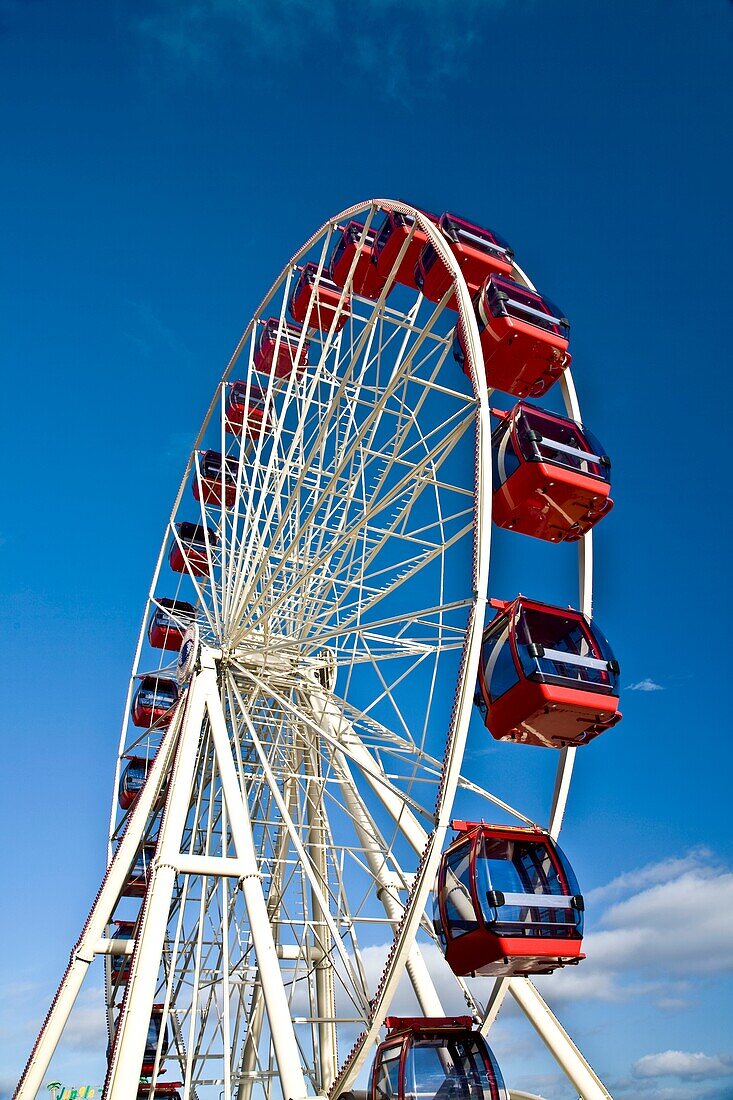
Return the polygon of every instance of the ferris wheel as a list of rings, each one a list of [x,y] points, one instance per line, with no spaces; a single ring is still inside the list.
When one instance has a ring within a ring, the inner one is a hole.
[[[618,664],[592,620],[592,526],[610,510],[608,457],[583,424],[569,368],[568,321],[530,282],[499,235],[448,213],[439,218],[397,201],[374,200],[341,212],[308,240],[283,270],[244,332],[202,422],[165,530],[142,621],[120,737],[110,822],[108,870],[17,1090],[21,1100],[37,1095],[85,975],[96,958],[104,964],[108,1030],[106,1098],[291,1100],[369,1090],[372,1100],[447,1093],[473,1074],[488,1099],[507,1095],[486,1041],[507,992],[512,994],[584,1098],[609,1095],[529,979],[581,960],[583,897],[558,842],[577,749],[618,721]],[[546,543],[547,564],[578,549],[579,589],[562,608],[541,601],[543,576],[527,575],[516,592],[493,593],[489,573],[492,526]],[[527,769],[553,770],[544,820],[506,794],[502,760],[524,753]],[[436,1060],[430,1086],[416,1086],[427,1049]],[[562,409],[535,403],[556,383]],[[491,757],[471,756],[471,746],[497,743]]]

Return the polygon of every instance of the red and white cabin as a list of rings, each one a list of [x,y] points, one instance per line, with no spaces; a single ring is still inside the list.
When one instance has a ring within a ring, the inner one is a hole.
[[[318,276],[318,264],[309,261],[303,267],[290,295],[289,308],[291,315],[299,324],[308,326],[326,332],[330,329],[336,316],[335,331],[339,331],[346,323],[351,313],[351,296],[340,287],[323,271]],[[343,302],[339,309],[343,295]]]
[[[119,784],[118,799],[121,809],[126,810],[132,805],[145,783],[149,769],[153,760],[145,757],[131,756],[121,775]]]
[[[439,1017],[390,1017],[385,1018],[386,1037],[377,1049],[370,1078],[367,1100],[464,1100],[507,1100],[508,1096],[501,1072],[494,1056],[480,1031],[473,1028],[471,1016]]]
[[[472,294],[476,293],[489,275],[496,274],[511,276],[513,272],[513,251],[507,242],[493,231],[466,221],[450,213],[443,213],[438,221],[438,225],[459,265]],[[440,259],[432,243],[428,242],[419,256],[415,272],[415,282],[425,297],[434,302],[439,302],[451,285],[451,275]],[[454,308],[452,300],[450,306]]]
[[[175,681],[160,676],[148,675],[142,677],[134,697],[132,708],[132,720],[135,725],[142,728],[148,728],[164,719],[167,713],[176,702],[178,697],[178,690]]]
[[[485,723],[494,739],[554,748],[585,744],[619,721],[618,700],[619,667],[606,640],[596,626],[579,611],[536,602],[520,595],[513,602],[489,601],[499,610],[484,632],[476,701],[484,716]]]
[[[614,507],[610,495],[610,460],[599,443],[589,430],[570,419],[520,401],[509,414],[504,414],[492,435],[492,449],[494,469],[493,520],[499,526],[550,542],[577,541]]]
[[[537,829],[462,822],[452,822],[458,834],[441,857],[434,899],[434,924],[448,964],[456,975],[519,976],[544,973],[581,960],[584,904],[572,868],[558,845],[547,833]]]
[[[211,528],[188,522],[176,524],[178,539],[172,543],[169,553],[169,564],[172,570],[179,573],[185,573],[189,567],[194,576],[202,576],[208,573],[209,567],[209,560],[207,550],[207,535],[209,548],[213,549],[218,543],[218,536]]]
[[[113,985],[126,984],[129,976],[131,956],[126,954],[112,954],[110,958],[111,974],[111,981]],[[115,920],[111,938],[119,940],[130,940],[134,937],[135,922],[127,920]]]
[[[125,897],[143,897],[146,891],[149,879],[152,862],[155,856],[156,846],[154,842],[143,846],[131,870],[122,893]]]
[[[195,620],[196,611],[193,605],[186,601],[166,598],[156,598],[156,603],[148,625],[148,642],[154,648],[163,649],[167,651],[178,651],[187,627]]]
[[[254,367],[260,373],[271,374],[280,379],[288,379],[293,373],[297,378],[302,375],[309,363],[309,340],[303,339],[301,347],[302,327],[285,323],[281,325],[278,318],[268,318],[260,327],[254,354]],[[314,309],[308,322],[312,327],[316,327],[318,319]]]
[[[394,276],[394,282],[416,289],[415,270],[420,255],[428,240],[426,232],[420,228],[413,216],[396,212],[386,212],[384,221],[375,239],[372,252],[374,262],[378,276],[383,282],[387,280],[399,258],[399,263]],[[426,211],[421,211],[432,223],[437,223],[437,217]],[[408,242],[401,258],[400,253],[407,240]]]
[[[183,1087],[183,1082],[169,1082],[163,1083],[159,1082],[154,1086],[153,1095],[153,1100],[181,1100],[181,1095],[180,1091]],[[150,1083],[141,1083],[138,1088],[138,1100],[148,1100],[150,1093]]]
[[[236,499],[238,468],[238,460],[234,458],[227,458],[222,462],[222,453],[212,450],[207,450],[200,453],[199,459],[200,481],[194,469],[193,494],[196,500],[202,500],[206,504],[222,505],[222,479],[224,487],[223,498],[227,507],[232,507]]]
[[[165,1031],[161,1037],[161,1030],[164,1008],[163,1004],[155,1004],[152,1009],[140,1071],[140,1077],[149,1077],[154,1073],[159,1045],[161,1062],[167,1055],[170,1044],[170,1025],[167,1021]],[[112,1047],[116,1030],[119,1023],[119,1016],[114,1019],[110,1039],[107,1050],[107,1059],[111,1057]],[[138,1096],[145,1089],[144,1096],[149,1093],[150,1086],[142,1083],[138,1086]],[[165,1073],[165,1068],[160,1068],[158,1072]],[[159,1095],[156,1090],[155,1096]],[[168,1092],[164,1095],[170,1096]]]
[[[345,286],[351,267],[355,263],[351,285],[351,289],[354,294],[374,300],[378,299],[387,279],[379,273],[373,259],[373,247],[376,236],[375,229],[365,230],[362,223],[352,220],[345,226],[332,254],[330,262],[330,277],[341,289]]]
[[[488,386],[519,397],[540,396],[546,392],[572,361],[568,350],[570,326],[568,320],[550,300],[507,278],[491,275],[474,301]],[[454,343],[454,356],[466,371],[464,337],[459,324]]]
[[[228,433],[238,437],[242,435],[244,429],[250,437],[259,436],[264,419],[265,396],[261,388],[256,383],[250,383],[248,392],[246,381],[238,380],[229,384],[229,388],[225,412],[225,428]],[[257,351],[254,358],[256,363]]]

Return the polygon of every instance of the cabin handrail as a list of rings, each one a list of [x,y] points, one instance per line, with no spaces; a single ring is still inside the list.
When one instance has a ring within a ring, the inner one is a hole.
[[[563,317],[556,317],[552,314],[546,311],[541,310],[524,303],[517,299],[512,297],[509,292],[503,292],[504,296],[501,300],[511,303],[517,310],[533,315],[547,323],[548,322],[560,325],[568,325],[567,319]]]
[[[609,662],[606,660],[580,655],[561,650],[549,649],[542,646],[542,654],[537,659],[547,659],[561,663],[605,671],[609,671]]]
[[[545,445],[553,450],[580,458],[586,461],[601,464],[604,456],[600,456],[588,451],[585,451],[557,441],[548,436],[543,436],[537,441],[538,446]]]
[[[568,909],[572,908],[572,895],[518,893],[498,891],[503,897],[503,901],[499,901],[495,906],[492,902],[492,907],[497,908],[507,905],[519,906],[523,908],[545,908]]]

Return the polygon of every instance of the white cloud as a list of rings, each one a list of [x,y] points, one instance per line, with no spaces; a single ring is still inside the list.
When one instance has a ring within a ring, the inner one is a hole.
[[[589,955],[591,945],[594,958],[613,970],[625,968],[658,971],[662,968],[675,975],[718,973],[733,969],[733,922],[728,918],[733,906],[733,872],[720,872],[716,867],[701,865],[640,892],[614,905],[604,913],[601,922],[603,929],[589,937]]]
[[[626,686],[626,691],[632,691],[653,692],[665,690],[663,686],[657,683],[650,678],[645,678],[641,680]]]
[[[726,1085],[721,1089],[719,1084],[707,1084],[687,1080],[679,1083],[660,1083],[646,1078],[642,1087],[636,1078],[631,1082],[625,1081],[616,1085],[612,1093],[617,1100],[640,1100],[640,1086],[643,1088],[643,1100],[733,1100],[733,1093]]]
[[[670,857],[621,874],[606,884],[588,892],[585,896],[587,902],[595,905],[612,897],[617,897],[637,891],[644,887],[672,880],[692,869],[696,869],[710,861],[712,857],[710,850],[704,847],[699,847],[692,850],[682,857]]]
[[[633,1064],[632,1071],[635,1076],[642,1078],[653,1078],[663,1076],[672,1076],[696,1080],[717,1078],[733,1075],[733,1057],[720,1055],[710,1056],[700,1052],[688,1052],[677,1050],[669,1050],[659,1053],[646,1055]]]
[[[570,1000],[624,1001],[645,996],[663,1011],[678,1010],[688,1004],[695,977],[713,976],[733,970],[733,924],[728,917],[733,908],[733,873],[716,863],[707,849],[698,848],[681,857],[670,858],[626,873],[587,895],[589,926],[582,945],[588,957],[577,966],[559,971],[549,978],[537,978],[538,985],[554,1004]]]

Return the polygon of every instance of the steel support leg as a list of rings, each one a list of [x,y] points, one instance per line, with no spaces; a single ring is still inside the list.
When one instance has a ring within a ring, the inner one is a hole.
[[[181,732],[180,745],[170,782],[166,808],[161,821],[158,842],[132,960],[126,995],[113,1042],[113,1054],[108,1070],[106,1085],[106,1100],[135,1100],[159,974],[161,958],[177,870],[180,861],[182,836],[188,814],[206,704],[207,687],[206,680],[212,668],[195,676],[190,687],[187,711]]]
[[[136,801],[118,848],[111,861],[101,888],[78,942],[72,952],[71,959],[14,1095],[14,1100],[33,1100],[41,1088],[49,1065],[92,961],[104,936],[105,927],[109,924],[137,853],[142,844],[149,817],[157,801],[177,745],[186,703],[182,703],[171,722],[152,765],[147,780]]]
[[[378,896],[388,918],[396,924],[401,919],[404,909],[395,888],[392,874],[387,864],[377,835],[370,817],[359,794],[343,754],[335,754],[335,770],[341,781],[340,786],[345,807],[351,816],[371,872],[378,885]],[[414,942],[407,957],[406,968],[423,1016],[444,1017],[444,1009],[418,944]]]
[[[323,1093],[329,1090],[338,1071],[333,970],[331,958],[332,942],[325,915],[322,910],[321,897],[328,899],[328,870],[323,800],[322,768],[317,748],[311,744],[306,749],[304,756],[308,778],[306,798],[306,810],[308,822],[308,850],[320,890],[311,889],[312,919],[314,923],[313,945],[320,953],[320,959],[315,963],[316,1001],[319,1019],[318,1028],[318,1044],[320,1073],[319,1088]]]
[[[217,685],[213,663],[207,685],[207,699],[212,737],[235,850],[245,869],[240,884],[246,905],[257,964],[284,1100],[303,1100],[307,1094],[300,1056],[265,899],[254,843],[246,793],[240,787]]]
[[[509,982],[510,992],[534,1027],[559,1065],[578,1092],[581,1100],[612,1100],[611,1095],[563,1028],[530,980],[526,978],[512,978]]]
[[[252,989],[247,1030],[240,1059],[239,1082],[237,1093],[237,1100],[250,1100],[256,1067],[264,1015],[264,1005],[261,983],[258,979]],[[275,847],[276,856],[273,865],[273,875],[267,903],[267,910],[271,925],[278,912],[281,901],[285,862],[289,843],[289,836],[285,825],[281,824],[278,829],[278,835]],[[284,784],[284,797],[288,811],[291,815],[297,790],[294,778],[288,778]],[[273,928],[273,935],[276,939],[278,929],[276,924]],[[293,764],[293,774],[297,769],[298,763]]]

